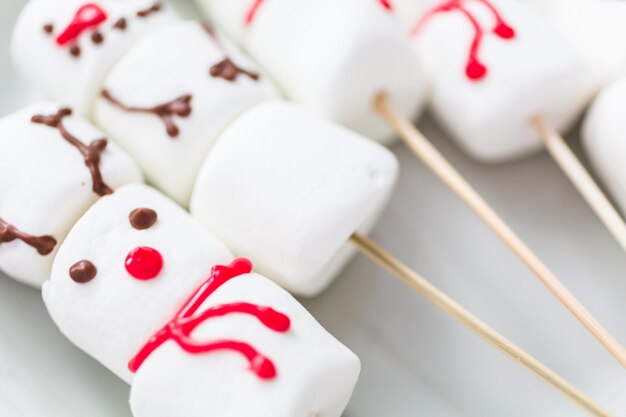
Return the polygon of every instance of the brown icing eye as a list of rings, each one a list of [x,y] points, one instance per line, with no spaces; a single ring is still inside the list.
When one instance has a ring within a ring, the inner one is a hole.
[[[51,24],[47,24],[43,26],[43,29],[46,34],[52,34],[54,30],[54,26]]]
[[[69,270],[69,274],[72,279],[76,282],[82,284],[86,283],[92,280],[97,274],[97,269],[93,263],[87,260],[82,260],[71,266]]]
[[[103,35],[99,32],[93,32],[91,36],[92,42],[95,44],[101,44],[104,40],[104,39]]]
[[[158,217],[157,212],[151,209],[147,208],[137,208],[132,211],[129,215],[129,220],[132,227],[138,230],[144,230],[148,229],[154,225]]]
[[[69,51],[72,56],[75,57],[79,57],[81,53],[81,50],[79,46],[74,45],[74,46],[71,47]]]

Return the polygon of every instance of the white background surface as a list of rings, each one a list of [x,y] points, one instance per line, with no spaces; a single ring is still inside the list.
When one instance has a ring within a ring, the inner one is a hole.
[[[304,303],[329,330],[359,354],[363,362],[362,377],[346,417],[557,416],[584,416],[576,407],[362,257],[357,257],[331,289],[319,298]],[[392,202],[373,235],[376,240],[489,323],[620,416],[626,416],[626,371],[620,367],[493,235],[400,144],[393,148],[403,165],[400,183]],[[465,158],[427,118],[419,125],[557,274],[620,340],[626,343],[626,254],[622,253],[546,154],[506,165],[494,166],[480,165]],[[128,416],[128,386],[65,341],[48,317],[39,293],[0,275],[0,417]],[[36,97],[11,70],[7,48],[10,29],[23,0],[0,0],[0,115],[16,109]]]

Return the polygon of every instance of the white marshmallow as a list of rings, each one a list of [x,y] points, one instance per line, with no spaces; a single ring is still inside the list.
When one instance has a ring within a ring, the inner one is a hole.
[[[144,17],[138,16],[138,12],[146,10],[155,4],[155,0],[100,0],[97,4],[106,15],[106,20],[97,25],[97,32],[102,35],[102,42],[96,43],[92,38],[96,27],[92,27],[81,33],[77,39],[60,46],[56,41],[58,37],[69,26],[78,10],[83,6],[89,3],[84,0],[30,0],[22,12],[15,27],[12,42],[12,56],[17,67],[46,94],[65,104],[69,105],[82,114],[89,115],[93,101],[100,90],[103,78],[113,65],[131,45],[151,30],[176,19],[167,8],[151,13]],[[73,56],[70,51],[73,46],[80,48],[80,56]],[[114,27],[123,17],[126,27],[118,29]],[[53,32],[48,33],[43,29],[48,24]]]
[[[188,213],[157,191],[142,185],[129,185],[121,188],[112,195],[100,199],[76,224],[59,250],[53,266],[51,280],[44,285],[43,294],[46,305],[53,319],[65,335],[76,345],[99,361],[127,382],[133,379],[127,364],[148,339],[170,319],[195,288],[207,279],[213,265],[229,262],[232,256],[226,247],[198,224]],[[163,269],[155,279],[145,281],[133,278],[125,268],[125,259],[132,249],[145,246],[154,248],[162,255]],[[156,211],[159,217],[153,226],[145,230],[134,230],[129,221],[129,213],[136,208],[148,208]],[[89,282],[81,285],[70,278],[69,271],[71,266],[82,260],[89,260],[97,269],[97,275]]]
[[[56,251],[74,223],[99,198],[93,189],[92,177],[80,150],[65,140],[57,128],[32,122],[31,118],[36,115],[56,115],[59,109],[59,104],[46,102],[36,104],[0,119],[0,196],[0,218],[25,233],[36,236],[50,236],[56,240],[53,251],[43,257],[36,249],[19,240],[0,243],[0,269],[18,280],[34,286],[39,286],[48,279]],[[109,141],[101,155],[100,170],[104,181],[112,190],[125,183],[142,181],[142,175],[135,163],[114,144]],[[66,130],[87,146],[104,135],[80,117],[67,116],[62,119]]]
[[[324,330],[294,298],[263,276],[256,274],[248,274],[235,278],[210,296],[200,311],[223,304],[246,302],[271,308],[286,315],[292,321],[287,333],[272,331],[252,316],[236,314],[206,321],[191,334],[196,341],[205,343],[218,340],[234,340],[247,343],[273,362],[277,373],[275,379],[262,380],[251,370],[248,361],[238,353],[224,350],[194,355],[187,353],[171,340],[155,351],[138,370],[131,392],[131,406],[135,417],[188,417],[209,416],[232,417],[308,417],[313,416],[340,417],[350,397],[359,374],[360,364],[356,356]]]
[[[194,182],[201,164],[219,133],[237,116],[251,106],[272,96],[272,89],[264,76],[255,81],[256,71],[242,55],[216,35],[211,35],[199,22],[182,22],[165,26],[155,31],[136,44],[119,62],[105,80],[104,87],[113,99],[121,103],[115,104],[100,95],[94,108],[94,119],[124,148],[140,163],[149,181],[184,206],[188,206]],[[172,115],[172,122],[178,132],[167,132],[163,119],[151,112],[131,112],[118,105],[150,109],[188,95],[190,96],[189,106],[190,114]],[[235,65],[250,73],[240,73],[235,80],[230,81],[225,78],[211,75],[210,69],[219,70],[218,66],[226,57],[225,52]]]
[[[419,8],[415,7],[415,0],[396,0],[398,10],[414,32],[416,49],[433,83],[432,107],[437,118],[467,152],[479,159],[487,161],[501,161],[525,155],[543,147],[540,139],[531,124],[531,118],[539,114],[559,130],[566,130],[578,116],[593,93],[595,85],[591,71],[568,44],[532,6],[516,0],[501,0],[477,1],[465,0],[452,4],[451,10],[430,14],[427,13],[450,2],[440,0],[423,2]],[[468,59],[477,31],[471,19],[484,33],[478,49],[478,63]],[[500,28],[500,35],[494,32],[498,22],[495,14],[500,14],[504,23]],[[473,79],[465,72],[469,62],[474,62]],[[480,62],[486,69],[487,73],[480,77]],[[514,30],[513,38],[509,31],[505,25]],[[493,6],[497,13],[491,12],[489,5]],[[420,27],[418,23],[426,16]]]
[[[622,112],[626,106],[626,79],[612,85],[603,91],[589,110],[582,130],[583,142],[592,165],[620,205],[622,210],[626,210],[626,177],[625,173],[626,163],[626,120]]]
[[[347,240],[354,231],[368,232],[385,206],[397,177],[397,162],[391,153],[384,148],[343,128],[315,118],[292,105],[278,101],[260,104],[236,120],[222,135],[207,158],[200,172],[191,202],[191,213],[216,234],[237,254],[254,260],[258,270],[295,294],[311,296],[323,290],[346,264],[354,252]]]
[[[388,141],[393,137],[391,128],[376,113],[372,105],[373,98],[380,92],[387,92],[397,109],[404,115],[411,118],[417,117],[424,94],[422,72],[411,51],[410,43],[400,29],[394,15],[384,7],[381,0],[323,0],[311,1],[281,0],[261,1],[252,23],[246,23],[247,17],[257,0],[195,0],[210,17],[251,54],[292,100],[324,117],[344,125],[375,140]]]
[[[626,18],[626,3],[622,0],[532,0],[542,5],[557,28],[573,45],[594,71],[601,84],[606,85],[626,76],[626,26],[624,22]]]

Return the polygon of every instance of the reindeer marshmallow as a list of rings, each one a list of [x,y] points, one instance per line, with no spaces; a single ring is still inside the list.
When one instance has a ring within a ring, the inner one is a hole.
[[[135,417],[220,415],[228,417],[318,415],[340,417],[356,382],[360,366],[357,357],[332,337],[286,292],[261,275],[252,273],[252,264],[243,258],[233,261],[228,249],[179,207],[156,191],[142,185],[128,185],[96,203],[76,224],[59,250],[50,280],[44,287],[44,299],[52,317],[69,339],[132,385],[131,406]]]
[[[146,173],[148,180],[184,206],[188,205],[195,179],[201,164],[219,133],[241,113],[253,105],[272,96],[272,89],[269,84],[247,60],[207,25],[196,22],[182,22],[162,26],[142,39],[116,64],[104,82],[104,88],[95,105],[94,120],[101,126],[138,161]]]
[[[95,97],[99,93],[103,79],[114,63],[141,37],[152,30],[176,19],[170,11],[155,0],[101,0],[91,3],[80,0],[51,1],[47,0],[30,0],[16,23],[12,43],[12,55],[17,67],[44,92],[56,100],[73,107],[75,111],[88,115]]]
[[[210,18],[250,54],[283,90],[288,97],[304,107],[373,139],[387,141],[393,136],[391,129],[375,112],[372,102],[379,92],[387,92],[394,104],[404,116],[415,118],[419,112],[424,94],[424,84],[419,66],[411,52],[411,45],[398,26],[390,4],[387,0],[318,0],[314,2],[298,0],[196,0]]]
[[[115,188],[126,183],[142,182],[142,175],[135,163],[114,144],[107,140],[102,133],[68,109],[50,101],[33,105],[0,119],[0,141],[3,150],[0,154],[0,269],[16,279],[34,286],[40,286],[49,276],[55,253],[72,226],[78,219],[99,197],[111,194]]]
[[[530,120],[538,115],[560,130],[567,129],[580,113],[593,93],[595,82],[589,68],[568,44],[532,6],[515,0],[429,0],[420,2],[413,0],[396,0],[395,4],[414,40],[417,52],[432,82],[432,106],[435,116],[469,154],[484,161],[501,161],[525,155],[542,147],[541,141]]]

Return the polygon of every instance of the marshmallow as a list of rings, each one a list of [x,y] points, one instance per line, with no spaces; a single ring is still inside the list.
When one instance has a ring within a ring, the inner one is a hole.
[[[381,146],[345,129],[317,119],[292,105],[277,100],[258,105],[235,121],[222,135],[207,158],[198,177],[191,203],[191,213],[222,239],[236,254],[254,259],[257,269],[288,290],[300,295],[312,296],[326,288],[355,252],[347,241],[354,231],[366,233],[371,229],[388,200],[397,176],[397,162],[391,153]]]
[[[379,141],[388,141],[393,136],[391,128],[376,113],[372,104],[374,97],[381,92],[387,92],[395,107],[405,116],[412,118],[418,115],[424,93],[421,69],[411,51],[410,43],[399,27],[387,0],[318,0],[313,2],[300,0],[196,0],[199,6],[229,35],[242,45],[259,63],[284,91],[288,97],[308,109]]]
[[[129,383],[133,378],[128,366],[128,362],[148,339],[171,318],[184,301],[207,277],[213,265],[229,262],[232,256],[223,244],[200,226],[188,213],[160,193],[144,185],[129,185],[121,188],[112,195],[101,199],[76,223],[58,252],[52,271],[51,278],[43,287],[44,300],[53,319],[68,339]],[[141,278],[134,277],[126,267],[130,258],[136,259],[139,272],[152,273]],[[138,215],[136,209],[149,209],[143,221],[132,221],[131,213]],[[98,271],[87,283],[89,268],[89,263]],[[162,267],[157,277],[147,278],[159,271],[158,253],[162,261]],[[136,258],[131,254],[135,248],[143,248]],[[90,262],[81,266],[80,261]]]
[[[59,246],[75,222],[100,196],[107,194],[122,184],[142,181],[142,175],[136,164],[113,143],[102,141],[103,134],[81,118],[60,111],[57,103],[46,102],[36,104],[0,119],[0,237],[0,269],[9,275],[32,286],[39,286],[49,278],[53,260]]]
[[[88,116],[93,102],[100,89],[103,78],[113,65],[128,49],[135,42],[151,30],[175,19],[173,13],[161,6],[156,6],[155,0],[100,0],[96,3],[89,3],[84,0],[30,0],[20,16],[15,27],[12,42],[12,56],[17,67],[46,94]]]
[[[137,160],[144,170],[149,181],[184,206],[188,206],[194,182],[201,164],[219,133],[241,113],[253,105],[273,95],[269,84],[245,58],[208,27],[197,22],[182,22],[164,26],[139,41],[118,63],[105,79],[104,88],[94,107],[94,118],[97,124],[104,127],[110,135]]]
[[[626,106],[626,79],[612,85],[603,91],[589,110],[582,131],[583,142],[589,158],[593,166],[624,211],[626,208],[626,177],[623,172],[626,165],[626,145],[624,141],[626,134],[626,121],[623,115],[623,110]]]
[[[533,0],[544,8],[550,18],[562,35],[568,39],[594,71],[601,85],[607,85],[626,75],[626,27],[623,23],[626,19],[626,3],[621,0]]]
[[[481,160],[495,162],[522,156],[542,148],[542,143],[531,123],[532,116],[540,115],[558,130],[565,130],[573,123],[593,93],[595,85],[591,71],[568,44],[532,6],[516,0],[442,0],[423,2],[419,8],[415,6],[415,0],[396,0],[397,9],[411,28],[417,51],[432,81],[432,107],[435,115],[449,132],[468,153]]]
[[[218,319],[208,319],[191,334],[196,343],[208,345],[215,342],[232,341],[245,343],[258,352],[252,362],[235,350],[218,350],[192,356],[171,339],[154,352],[139,369],[132,386],[130,403],[135,417],[192,417],[203,416],[242,417],[276,417],[313,416],[340,417],[348,402],[358,377],[360,364],[356,356],[324,330],[294,298],[263,276],[254,273],[240,276],[230,281],[211,295],[199,311],[245,302],[257,306],[267,306],[290,320],[289,330],[279,327],[270,328],[254,316],[238,314],[223,315]],[[267,380],[267,366],[254,366],[259,363],[275,368],[275,377]]]

